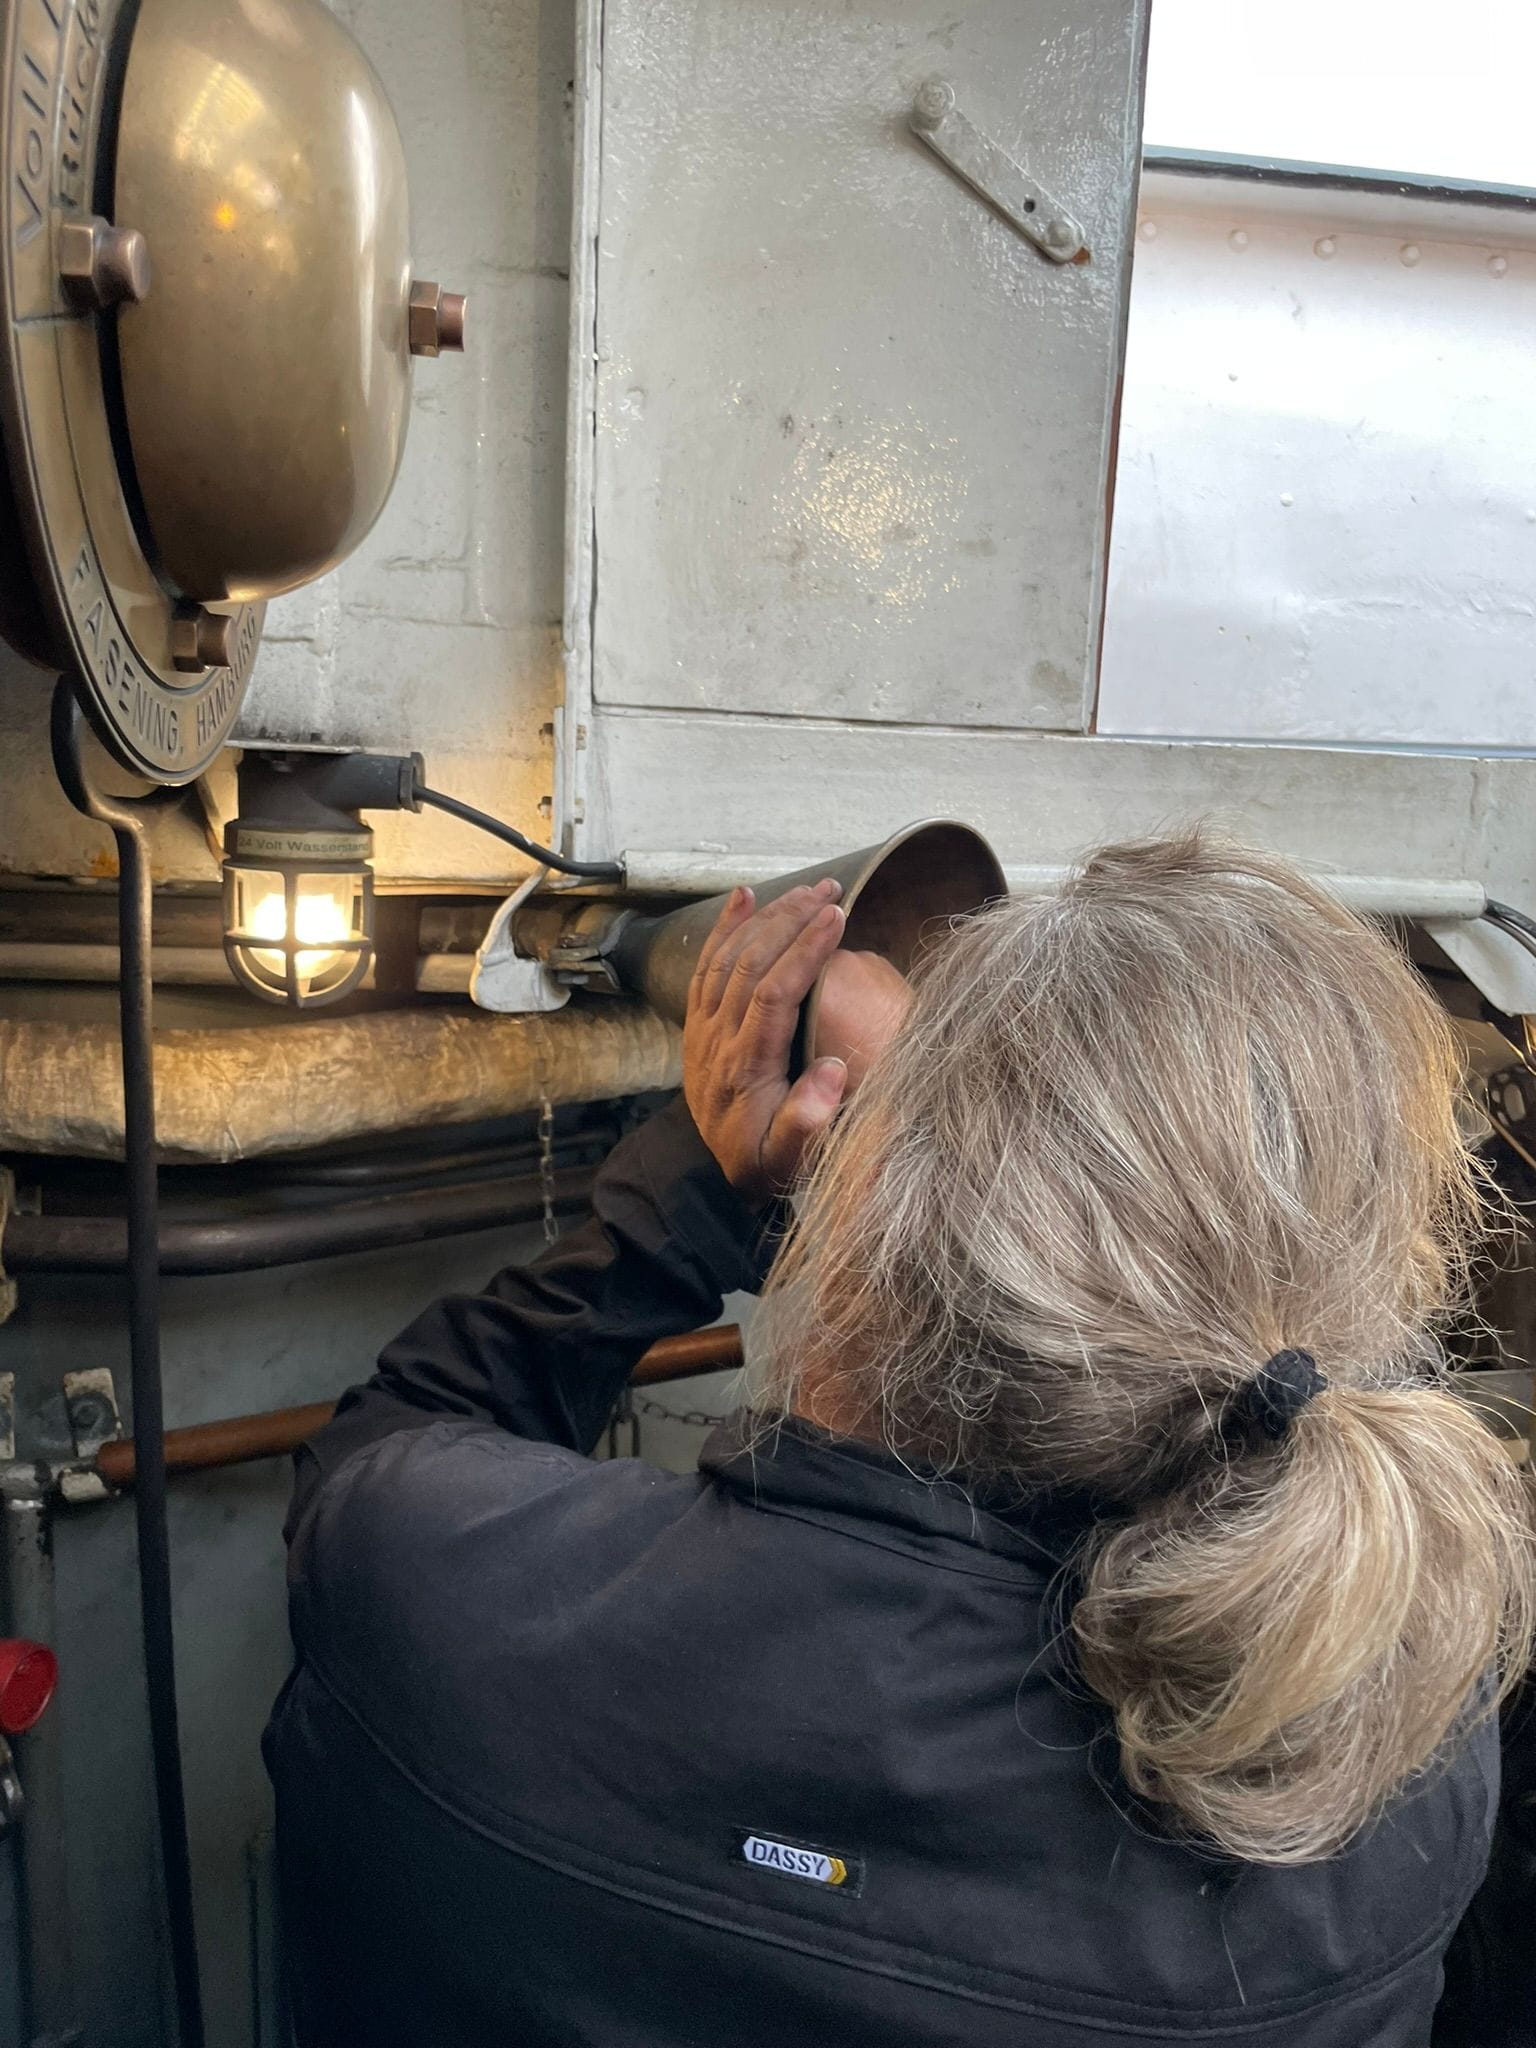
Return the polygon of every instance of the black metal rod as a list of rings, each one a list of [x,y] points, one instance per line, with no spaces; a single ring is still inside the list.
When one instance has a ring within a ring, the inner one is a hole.
[[[232,1170],[242,1180],[265,1188],[353,1190],[357,1195],[371,1189],[440,1186],[490,1178],[506,1179],[536,1170],[542,1149],[536,1138],[500,1138],[450,1149],[433,1149],[452,1133],[441,1131],[412,1134],[409,1150],[389,1149],[347,1157],[287,1157],[280,1155],[239,1162]],[[594,1126],[563,1133],[555,1145],[560,1165],[599,1161],[623,1134],[617,1121],[605,1127]]]
[[[451,1185],[213,1221],[166,1221],[160,1225],[158,1255],[160,1275],[180,1277],[226,1275],[411,1244],[536,1220],[542,1214],[543,1190],[536,1174]],[[11,1215],[0,1243],[0,1263],[8,1273],[107,1274],[127,1270],[130,1256],[129,1232],[121,1218]],[[557,1215],[569,1215],[585,1207],[594,1177],[591,1167],[571,1167],[555,1173],[552,1193]]]
[[[116,840],[119,862],[120,1015],[127,1197],[126,1260],[133,1426],[143,1451],[136,1475],[135,1504],[141,1624],[166,1909],[181,2048],[204,2048],[205,2039],[180,1744],[167,1521],[159,1310],[158,1189],[152,1037],[152,883],[144,823],[133,802],[103,796],[91,786],[81,756],[83,717],[70,679],[61,677],[53,699],[52,737],[55,768],[67,796],[83,814],[109,826]]]
[[[1493,899],[1488,899],[1483,914],[1484,919],[1521,945],[1526,952],[1536,955],[1536,921],[1517,909]]]
[[[536,1140],[442,1153],[423,1152],[410,1158],[389,1154],[331,1162],[304,1163],[279,1161],[264,1174],[259,1168],[254,1178],[260,1185],[307,1189],[326,1188],[364,1190],[390,1186],[460,1183],[475,1177],[508,1179],[520,1170],[535,1168],[540,1154]],[[594,1146],[594,1157],[603,1148]]]

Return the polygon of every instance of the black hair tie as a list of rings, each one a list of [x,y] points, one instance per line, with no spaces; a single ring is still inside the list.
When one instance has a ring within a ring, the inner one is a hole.
[[[1328,1384],[1309,1352],[1288,1348],[1273,1355],[1247,1383],[1237,1390],[1228,1403],[1223,1432],[1228,1436],[1251,1437],[1259,1435],[1275,1443],[1285,1438],[1294,1420]]]

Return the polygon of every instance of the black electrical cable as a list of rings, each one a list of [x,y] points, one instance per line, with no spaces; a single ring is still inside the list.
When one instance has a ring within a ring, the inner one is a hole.
[[[159,1302],[158,1189],[152,1044],[152,884],[141,802],[104,796],[92,787],[81,758],[82,715],[69,677],[58,683],[53,700],[52,739],[55,768],[67,797],[83,814],[111,827],[119,856],[120,1013],[127,1210],[127,1286],[133,1428],[140,1447],[135,1502],[142,1640],[168,1927],[181,2048],[205,2048],[180,1742],[167,1524]]]
[[[1482,916],[1499,929],[1503,930],[1529,953],[1536,955],[1536,921],[1524,913],[1504,903],[1488,898]]]
[[[531,839],[513,827],[453,797],[418,784],[414,792],[417,801],[455,817],[513,846],[541,864],[562,874],[587,880],[620,883],[625,879],[623,865],[615,862],[582,862],[567,858]]]

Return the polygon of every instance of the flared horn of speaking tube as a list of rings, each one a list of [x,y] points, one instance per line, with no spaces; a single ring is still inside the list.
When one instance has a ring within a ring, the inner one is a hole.
[[[942,934],[951,919],[969,914],[1008,893],[1003,870],[987,841],[971,827],[948,819],[913,823],[879,845],[802,869],[753,888],[759,907],[795,888],[832,876],[843,884],[841,901],[847,917],[843,948],[881,954],[905,974],[910,972],[926,945]],[[661,916],[632,916],[618,934],[608,959],[622,985],[645,996],[660,1014],[680,1024],[685,1014],[689,984],[703,943],[727,899],[724,893]],[[805,1005],[799,1059],[807,1063],[816,1057],[821,984],[819,979]]]

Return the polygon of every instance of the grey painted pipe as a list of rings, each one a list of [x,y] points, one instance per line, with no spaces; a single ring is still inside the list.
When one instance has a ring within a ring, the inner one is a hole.
[[[25,1802],[18,1832],[22,1894],[20,1909],[24,2040],[61,2042],[74,2038],[73,1973],[65,1822],[61,1716],[55,1701],[28,1732],[10,1739]],[[0,1469],[0,1509],[3,1513],[6,1633],[56,1646],[56,1629],[50,1487],[46,1472],[18,1464]]]
[[[210,1222],[162,1221],[160,1232],[160,1271],[168,1277],[212,1276],[307,1262],[534,1221],[542,1214],[543,1194],[538,1178],[526,1175],[513,1179],[499,1179]],[[108,1274],[123,1271],[127,1254],[126,1226],[121,1218],[11,1215],[0,1240],[0,1268],[12,1277],[27,1273]],[[594,1176],[590,1167],[569,1167],[555,1173],[552,1192],[556,1214],[567,1215],[586,1206]]]

